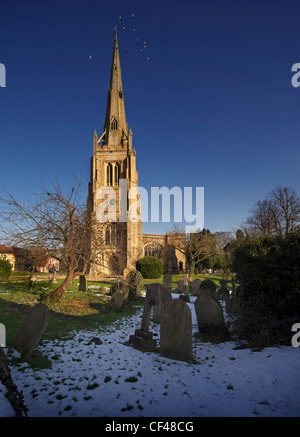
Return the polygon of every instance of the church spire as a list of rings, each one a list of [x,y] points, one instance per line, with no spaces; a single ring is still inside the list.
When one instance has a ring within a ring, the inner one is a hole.
[[[123,92],[119,52],[117,35],[117,31],[115,28],[115,37],[110,79],[106,112],[106,116],[105,120],[104,129],[106,133],[103,146],[123,146],[127,145],[128,130],[126,122],[124,99]]]

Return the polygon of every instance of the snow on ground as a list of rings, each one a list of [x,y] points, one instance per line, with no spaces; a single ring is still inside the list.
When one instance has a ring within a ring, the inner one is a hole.
[[[108,328],[99,327],[93,331],[74,332],[73,338],[64,340],[44,341],[37,348],[52,361],[52,369],[32,370],[25,362],[11,369],[12,377],[18,388],[23,393],[29,416],[72,416],[91,417],[96,416],[119,417],[156,417],[275,416],[300,416],[299,382],[300,350],[291,346],[267,348],[259,352],[254,352],[249,349],[234,350],[235,342],[215,344],[204,342],[194,339],[194,355],[195,363],[191,364],[160,357],[158,353],[143,353],[123,344],[136,329],[140,327],[142,310],[135,316],[117,321]],[[159,325],[151,324],[150,329],[159,343]],[[191,304],[193,331],[197,333],[197,326],[193,303]],[[104,344],[98,345],[89,341],[94,337],[100,337]],[[19,356],[15,350],[12,355]]]

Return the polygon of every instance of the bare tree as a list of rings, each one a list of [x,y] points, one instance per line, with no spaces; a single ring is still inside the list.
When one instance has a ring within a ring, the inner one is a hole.
[[[181,229],[174,226],[173,230],[168,233],[170,246],[176,249],[180,252],[185,255],[188,267],[188,273],[192,276],[194,268],[196,262],[200,262],[216,254],[216,238],[208,230],[204,230],[191,234],[187,233]]]
[[[33,247],[42,248],[43,255],[58,259],[66,271],[66,276],[62,284],[46,296],[46,300],[61,296],[68,288],[73,280],[77,275],[85,273],[89,264],[98,261],[103,242],[98,233],[97,238],[93,238],[93,233],[97,232],[97,224],[81,194],[83,183],[75,179],[73,186],[68,192],[64,193],[58,182],[51,182],[49,188],[43,184],[34,196],[32,201],[25,205],[16,200],[12,194],[4,191],[4,197],[0,199],[1,210],[0,214],[2,231],[6,235],[6,239],[11,245],[29,249]]]
[[[276,235],[285,236],[295,229],[300,222],[300,199],[297,193],[293,188],[278,186],[269,193],[266,198],[257,202],[254,207],[250,210],[250,214],[245,223],[246,233],[264,235]]]
[[[229,243],[234,240],[234,236],[232,232],[226,231],[217,231],[219,232],[215,232],[214,235],[216,239],[216,243],[217,247],[219,253],[223,253],[225,246]]]
[[[272,200],[273,198],[278,211],[278,220],[280,227],[281,234],[287,235],[294,230],[296,226],[300,223],[300,199],[296,191],[292,188],[279,186],[272,190],[271,194]]]

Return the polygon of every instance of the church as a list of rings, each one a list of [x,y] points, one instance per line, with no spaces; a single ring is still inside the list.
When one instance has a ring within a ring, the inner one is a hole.
[[[88,191],[88,203],[92,214],[96,215],[97,208],[100,202],[97,194],[104,186],[114,190],[115,208],[116,213],[114,221],[108,220],[99,224],[93,238],[101,241],[97,263],[92,264],[90,268],[90,275],[95,276],[105,275],[118,276],[126,275],[129,270],[135,268],[136,261],[145,256],[154,256],[163,260],[164,272],[177,273],[185,271],[185,256],[169,244],[168,234],[162,235],[143,234],[141,220],[134,221],[129,219],[128,212],[133,201],[127,198],[126,203],[127,212],[125,220],[120,219],[120,212],[121,193],[120,184],[122,180],[126,180],[128,193],[132,188],[138,187],[138,173],[136,169],[137,154],[133,144],[133,134],[131,128],[129,130],[126,119],[123,88],[122,84],[120,60],[117,35],[117,31],[115,31],[114,45],[104,127],[99,138],[95,129],[93,140],[93,154],[90,164],[90,179]]]

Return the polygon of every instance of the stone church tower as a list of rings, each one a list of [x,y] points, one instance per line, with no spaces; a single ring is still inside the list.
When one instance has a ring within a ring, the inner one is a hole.
[[[104,222],[97,224],[97,238],[100,242],[99,259],[97,264],[91,264],[90,275],[124,275],[129,268],[135,268],[135,261],[143,256],[142,225],[141,220],[135,221],[129,220],[128,213],[130,207],[135,200],[128,200],[127,194],[130,189],[138,186],[138,173],[136,169],[136,153],[132,146],[132,131],[128,129],[126,119],[117,34],[116,30],[115,35],[113,55],[105,119],[103,132],[99,139],[96,130],[93,139],[93,155],[91,159],[91,171],[89,187],[88,202],[93,215],[96,215],[99,203],[104,201],[97,198],[97,192],[105,187],[113,189],[115,194],[116,220]],[[120,190],[126,180],[127,186],[126,198],[124,204],[124,190]],[[121,221],[119,210],[120,201],[125,207],[125,215],[123,209]]]

